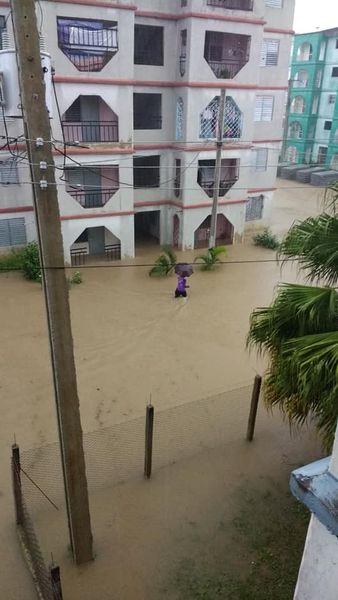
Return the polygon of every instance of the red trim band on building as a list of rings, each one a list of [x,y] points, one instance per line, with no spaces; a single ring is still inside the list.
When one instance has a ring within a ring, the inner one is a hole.
[[[29,212],[30,212],[34,210],[33,206],[20,206],[18,207],[14,207],[0,208],[0,214],[14,213]]]
[[[264,27],[264,32],[276,33],[280,34],[291,35],[295,35],[295,31],[286,29],[276,28]]]
[[[210,82],[195,82],[165,81],[143,80],[126,79],[126,80],[106,78],[104,77],[70,76],[65,76],[55,75],[53,80],[57,83],[63,83],[103,85],[130,86],[149,87],[161,87],[178,88],[185,87],[219,89],[223,87],[229,89],[271,90],[280,91],[286,91],[289,86],[272,86],[274,85],[259,86],[255,84],[247,84],[233,83],[231,80]]]
[[[76,4],[80,5],[91,6],[94,8],[98,7],[118,9],[125,10],[136,11],[138,6],[130,4],[125,4],[125,5],[115,2],[110,2],[106,0],[94,0],[96,1],[90,0],[49,0],[56,3],[69,4]]]
[[[158,11],[152,11],[136,10],[136,16],[150,18],[168,20],[173,20],[177,21],[182,20],[189,18],[195,18],[213,20],[233,22],[256,25],[263,25],[267,23],[264,19],[254,18],[245,18],[240,16],[230,15],[224,15],[216,13],[212,13],[190,12],[175,14],[167,13],[162,13]]]
[[[68,220],[82,219],[99,218],[103,218],[113,216],[129,216],[134,215],[134,211],[121,211],[119,212],[105,212],[85,214],[69,215],[62,215],[60,218],[61,221]]]

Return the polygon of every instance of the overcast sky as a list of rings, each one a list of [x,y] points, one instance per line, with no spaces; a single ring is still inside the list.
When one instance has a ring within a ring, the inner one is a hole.
[[[316,28],[323,29],[338,27],[338,0],[296,0],[295,16],[294,23],[294,29],[296,33],[303,33],[316,30]]]

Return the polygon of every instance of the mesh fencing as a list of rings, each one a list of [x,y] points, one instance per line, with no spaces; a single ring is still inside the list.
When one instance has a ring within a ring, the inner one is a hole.
[[[179,461],[190,457],[207,448],[213,448],[238,438],[239,435],[244,435],[243,424],[247,418],[252,386],[247,386],[214,395],[204,399],[190,402],[164,410],[157,411],[155,406],[153,441],[152,472]],[[84,434],[83,438],[89,494],[100,488],[109,487],[131,479],[143,477],[145,449],[145,412],[144,416]],[[44,509],[48,501],[47,497],[56,505],[64,503],[64,493],[59,444],[55,443],[43,447],[29,450],[21,453],[22,467],[31,478],[43,491],[45,496],[29,479],[26,484],[26,496],[31,510]]]
[[[33,578],[38,597],[42,600],[62,600],[62,594],[61,589],[58,584],[54,581],[52,572],[54,569],[54,565],[48,568],[45,561],[26,502],[25,496],[27,480],[21,470],[19,457],[18,453],[13,452],[12,459],[12,464],[13,486],[15,500],[18,530],[19,535],[25,558]]]

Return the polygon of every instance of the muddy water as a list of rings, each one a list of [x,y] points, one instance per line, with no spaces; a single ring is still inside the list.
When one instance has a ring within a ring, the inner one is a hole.
[[[191,279],[188,299],[173,300],[174,277],[164,279],[150,278],[142,264],[152,263],[159,249],[139,248],[135,267],[112,268],[102,265],[97,268],[82,269],[84,284],[71,290],[71,310],[83,430],[88,431],[130,419],[143,413],[150,396],[156,407],[160,409],[207,396],[251,382],[256,372],[262,372],[263,366],[254,354],[250,356],[244,347],[249,315],[254,307],[264,305],[271,300],[274,287],[280,279],[292,281],[296,278],[295,270],[286,265],[282,273],[274,262],[264,262],[275,258],[272,252],[249,245],[237,245],[228,249],[227,260],[234,261],[211,273],[202,273],[197,269]],[[17,546],[9,543],[13,534],[9,471],[9,448],[15,435],[22,448],[43,445],[57,439],[46,324],[42,294],[39,286],[26,282],[17,273],[0,276],[0,295],[1,301],[0,326],[2,343],[0,348],[2,415],[0,423],[2,485],[0,498],[1,514],[4,523],[3,538],[7,547],[5,555],[5,571],[9,574],[15,569],[23,579],[16,577],[15,592],[11,589],[10,579],[1,581],[2,597],[17,599],[29,599],[30,582],[22,565]],[[305,192],[299,187],[296,200],[289,190],[281,190],[272,214],[275,230],[280,232],[287,228],[297,215],[316,213],[320,192],[310,187]],[[191,260],[191,254],[179,257]]]

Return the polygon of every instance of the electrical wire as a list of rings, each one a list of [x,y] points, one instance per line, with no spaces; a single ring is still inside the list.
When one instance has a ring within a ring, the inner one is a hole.
[[[102,269],[100,268],[109,269],[114,268],[118,269],[131,268],[150,268],[156,265],[156,263],[143,263],[127,264],[116,263],[112,264],[95,264],[75,265],[68,267],[63,265],[59,266],[53,266],[43,267],[44,270],[56,270],[79,267],[82,269]],[[227,265],[252,264],[266,264],[271,263],[280,264],[281,261],[277,258],[273,259],[248,259],[229,261],[221,261],[217,264],[222,266]],[[0,272],[17,271],[21,271],[21,268],[2,268],[0,265]],[[289,262],[299,262],[298,258],[294,258],[282,260],[283,264]],[[203,262],[196,262],[191,264],[198,266],[203,265]]]

